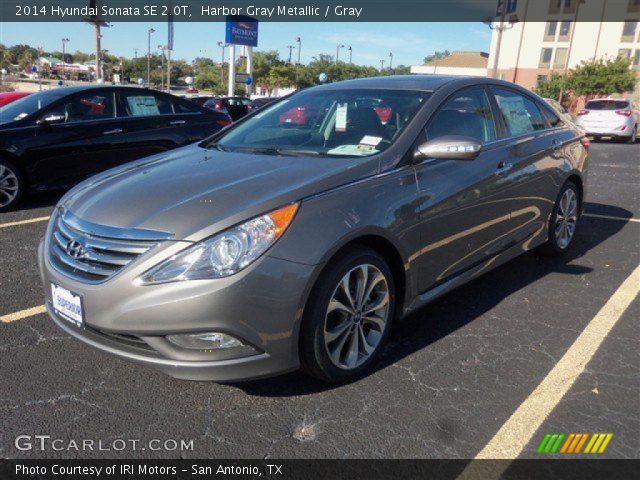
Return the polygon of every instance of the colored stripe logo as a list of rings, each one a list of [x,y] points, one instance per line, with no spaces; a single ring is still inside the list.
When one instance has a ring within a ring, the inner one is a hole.
[[[603,454],[614,435],[611,433],[549,433],[544,436],[537,449],[537,454],[577,454],[581,453],[588,454]]]

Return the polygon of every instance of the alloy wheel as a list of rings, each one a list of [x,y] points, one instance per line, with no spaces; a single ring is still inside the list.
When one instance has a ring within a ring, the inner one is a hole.
[[[370,264],[362,264],[352,269],[344,275],[334,291],[328,306],[324,323],[324,343],[331,362],[338,368],[349,370],[359,367],[375,352],[383,336],[388,320],[390,308],[390,292],[388,283],[383,273],[376,267]]]
[[[568,188],[562,196],[558,206],[555,224],[555,235],[558,246],[563,250],[567,248],[573,237],[575,230],[577,221],[578,203],[577,196],[573,189]]]
[[[0,207],[3,207],[13,202],[18,194],[19,190],[19,182],[16,174],[9,168],[1,164],[0,165]]]

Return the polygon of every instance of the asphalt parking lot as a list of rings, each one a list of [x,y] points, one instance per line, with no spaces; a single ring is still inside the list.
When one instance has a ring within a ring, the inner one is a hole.
[[[607,458],[640,458],[640,340],[637,271],[640,249],[640,146],[604,142],[592,146],[586,212],[569,255],[563,259],[548,259],[531,252],[446,296],[396,326],[376,372],[353,384],[331,388],[297,373],[271,379],[233,385],[180,381],[99,353],[63,334],[39,308],[43,297],[36,264],[36,248],[57,195],[33,197],[21,210],[0,215],[0,455],[5,458],[69,457],[112,458],[473,458],[477,456],[510,456],[504,442],[521,443],[517,456],[539,459],[535,449],[548,432],[609,432],[614,434],[603,456]],[[116,439],[139,439],[144,446],[149,439],[193,440],[193,451],[153,451],[148,448],[133,451],[19,450],[13,445],[16,436],[41,434],[65,440],[93,439],[109,446]],[[595,328],[604,339],[594,344]],[[533,430],[524,434],[520,424]]]

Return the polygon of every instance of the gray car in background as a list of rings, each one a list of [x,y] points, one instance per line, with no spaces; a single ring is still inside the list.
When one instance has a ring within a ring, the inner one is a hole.
[[[38,252],[48,311],[54,322],[74,337],[102,351],[186,379],[234,381],[268,376],[299,369],[329,382],[349,382],[373,368],[394,322],[439,296],[535,247],[559,256],[570,247],[581,211],[586,185],[588,142],[575,126],[562,120],[541,98],[513,84],[497,80],[438,76],[400,76],[354,80],[310,88],[270,105],[203,142],[107,171],[79,184],[59,201]]]

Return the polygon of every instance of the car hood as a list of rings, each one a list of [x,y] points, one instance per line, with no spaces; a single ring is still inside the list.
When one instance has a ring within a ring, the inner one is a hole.
[[[163,154],[152,156],[102,173],[76,186],[60,201],[61,205],[83,220],[101,225],[161,231],[173,234],[174,239],[197,241],[233,225],[281,206],[376,173],[379,162],[372,158],[293,157],[238,153],[206,149],[195,144]]]

